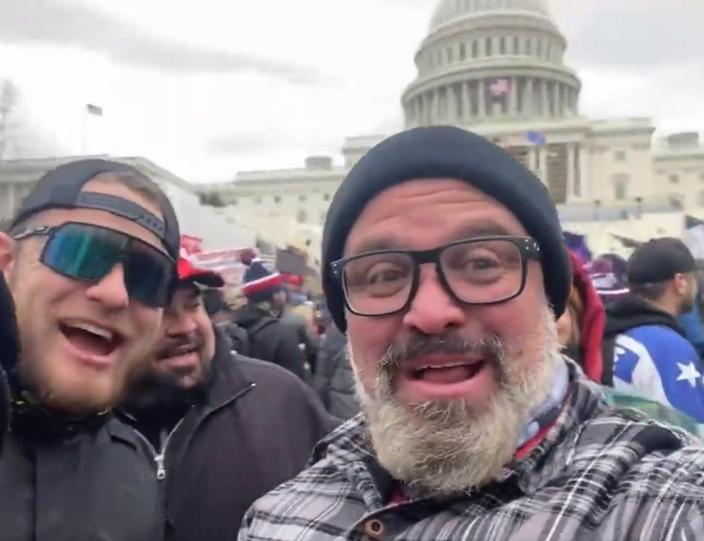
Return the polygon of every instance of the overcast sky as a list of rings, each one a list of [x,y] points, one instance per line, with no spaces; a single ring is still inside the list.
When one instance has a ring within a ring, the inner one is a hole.
[[[400,93],[416,74],[412,56],[426,33],[436,0],[0,0],[0,77],[12,78],[23,92],[23,104],[33,122],[58,142],[60,154],[80,154],[85,136],[87,152],[145,156],[193,182],[230,180],[238,170],[299,167],[307,155],[321,153],[338,155],[344,136],[389,132],[401,128]],[[580,73],[583,84],[581,112],[592,117],[653,116],[661,135],[680,130],[704,131],[704,0],[551,0],[552,14],[569,41],[568,63]],[[86,102],[103,106],[104,117],[87,117],[83,113]]]

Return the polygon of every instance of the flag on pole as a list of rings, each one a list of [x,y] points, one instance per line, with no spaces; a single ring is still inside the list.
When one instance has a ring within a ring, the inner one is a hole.
[[[490,91],[492,98],[504,98],[508,95],[510,88],[510,81],[505,78],[501,78],[493,81],[490,86]]]
[[[690,251],[695,259],[704,259],[704,221],[689,215],[685,215],[685,230],[682,236],[683,241]]]
[[[103,108],[99,106],[92,104],[86,104],[86,111],[90,114],[97,116],[103,116]]]
[[[526,131],[526,139],[531,143],[535,145],[542,146],[547,144],[547,139],[545,134],[538,131],[532,130]]]

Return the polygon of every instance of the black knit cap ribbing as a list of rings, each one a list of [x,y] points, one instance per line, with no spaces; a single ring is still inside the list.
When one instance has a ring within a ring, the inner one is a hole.
[[[330,263],[342,257],[349,232],[369,201],[388,188],[413,179],[455,179],[465,181],[502,204],[512,212],[541,247],[544,278],[546,294],[558,318],[564,311],[571,283],[571,269],[568,256],[563,244],[561,229],[556,210],[547,190],[540,180],[525,167],[497,146],[480,136],[462,129],[446,126],[435,126],[407,130],[384,140],[369,151],[349,172],[334,197],[328,212],[323,234],[322,253],[322,271],[323,287],[331,314],[337,326],[344,331],[346,327],[343,292],[339,282],[330,270]]]

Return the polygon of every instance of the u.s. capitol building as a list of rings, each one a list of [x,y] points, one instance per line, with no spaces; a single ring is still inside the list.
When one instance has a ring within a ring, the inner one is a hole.
[[[696,132],[676,134],[654,142],[654,126],[649,118],[630,118],[599,120],[585,118],[579,114],[580,77],[563,61],[568,42],[554,22],[544,0],[442,0],[437,7],[427,34],[415,55],[417,75],[400,97],[406,127],[448,124],[469,128],[493,140],[536,173],[550,189],[566,228],[587,235],[596,250],[620,250],[615,235],[637,238],[681,233],[684,213],[704,216],[704,150]],[[344,165],[333,165],[332,158],[320,156],[308,158],[301,169],[239,172],[232,183],[205,186],[201,191],[237,209],[263,238],[279,244],[289,243],[308,249],[315,261],[320,241],[320,228],[332,195],[349,168],[383,136],[348,137],[342,150]]]

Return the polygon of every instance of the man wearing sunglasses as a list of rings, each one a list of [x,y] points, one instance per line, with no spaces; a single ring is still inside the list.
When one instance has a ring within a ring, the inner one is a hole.
[[[329,417],[312,389],[289,371],[270,363],[233,355],[227,336],[210,321],[203,302],[202,287],[220,288],[225,284],[218,274],[197,267],[185,256],[178,261],[179,282],[172,301],[165,310],[161,335],[151,359],[150,369],[134,384],[125,408],[128,418],[159,450],[159,475],[166,487],[167,530],[166,539],[170,541],[232,541],[245,512],[255,499],[300,472],[306,465],[315,444],[337,424]]]
[[[25,200],[8,233],[0,233],[0,268],[14,297],[22,351],[16,367],[9,372],[13,408],[10,437],[0,464],[0,535],[1,539],[71,541],[102,539],[131,541],[159,539],[163,529],[163,516],[151,448],[136,432],[113,417],[110,409],[121,400],[128,382],[139,370],[158,335],[164,309],[172,294],[179,243],[178,224],[171,204],[155,184],[132,167],[104,160],[85,160],[62,165],[43,176]]]
[[[240,540],[312,540],[369,539],[509,541],[696,539],[704,535],[704,450],[685,447],[696,440],[676,429],[654,422],[635,410],[618,410],[607,405],[599,388],[585,378],[576,364],[560,355],[555,319],[564,311],[570,288],[570,265],[563,243],[556,210],[544,185],[520,163],[482,137],[454,127],[429,127],[405,131],[380,143],[355,165],[341,185],[329,209],[323,238],[323,285],[335,324],[348,333],[350,358],[363,411],[320,443],[312,467],[256,502],[243,521]]]

